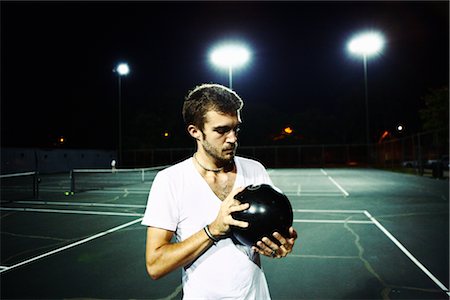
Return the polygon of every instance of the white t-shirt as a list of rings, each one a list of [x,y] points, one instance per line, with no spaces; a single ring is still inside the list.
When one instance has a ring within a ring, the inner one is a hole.
[[[206,225],[212,223],[217,216],[222,201],[216,196],[204,179],[196,169],[192,158],[189,158],[158,173],[153,182],[142,224],[175,232],[176,241],[183,241],[202,229]],[[253,252],[251,247],[235,244],[231,238],[226,238],[211,247],[191,264],[183,268],[182,278],[184,299],[271,299],[265,276],[261,268],[259,254]],[[247,186],[251,184],[273,184],[266,170],[259,162],[241,157],[234,157],[237,170],[234,188]]]

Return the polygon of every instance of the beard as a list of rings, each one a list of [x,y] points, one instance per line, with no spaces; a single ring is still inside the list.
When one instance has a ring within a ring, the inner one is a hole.
[[[227,147],[219,149],[210,144],[207,140],[203,140],[202,145],[203,148],[206,153],[215,160],[218,167],[222,167],[230,164],[234,159],[236,152],[237,147],[237,143],[233,144],[228,144]]]

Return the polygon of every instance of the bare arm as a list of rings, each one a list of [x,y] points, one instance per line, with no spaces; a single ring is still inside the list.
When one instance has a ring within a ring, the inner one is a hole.
[[[163,229],[152,227],[148,227],[147,231],[146,254],[146,263],[147,271],[153,279],[158,279],[172,271],[180,267],[187,265],[193,261],[211,246],[213,242],[202,229],[185,240],[178,243],[170,243],[174,232]],[[231,225],[242,227],[247,227],[249,223],[235,220],[231,217],[231,212],[244,210],[248,208],[248,204],[241,204],[233,198],[243,188],[238,188],[230,193],[226,199],[222,202],[220,210],[217,217],[209,227],[211,232],[215,237],[219,238],[226,235],[229,231]]]
[[[170,272],[191,262],[202,253],[210,247],[213,243],[208,237],[204,231],[202,230],[185,240],[179,243],[170,243],[174,232],[154,227],[148,227],[147,232],[146,255],[146,263],[147,271],[153,279],[158,279]]]

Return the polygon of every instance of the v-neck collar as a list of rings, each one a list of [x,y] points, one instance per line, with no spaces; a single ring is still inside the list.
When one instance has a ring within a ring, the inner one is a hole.
[[[195,166],[195,162],[193,157],[190,158],[190,159],[193,172],[196,173],[197,178],[202,181],[202,184],[217,201],[222,202],[222,201],[214,192],[208,184],[206,180],[202,176]],[[241,168],[241,166],[237,157],[234,157],[234,161],[236,168],[236,177],[231,190],[232,191],[237,187],[242,186],[243,182],[241,174],[242,173]]]

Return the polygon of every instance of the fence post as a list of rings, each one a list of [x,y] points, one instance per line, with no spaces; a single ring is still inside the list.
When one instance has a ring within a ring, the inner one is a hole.
[[[422,162],[422,155],[421,144],[421,140],[420,133],[417,134],[418,138],[418,157],[417,161],[418,165],[418,171],[420,176],[423,176],[424,172],[424,170]]]
[[[71,170],[70,173],[70,192],[73,193],[75,192],[75,176],[73,170]]]
[[[321,154],[321,164],[323,168],[325,165],[325,147],[322,143],[321,151],[322,149]]]
[[[38,200],[39,198],[39,184],[40,182],[39,173],[37,170],[34,174],[33,179],[33,196],[35,200]]]

